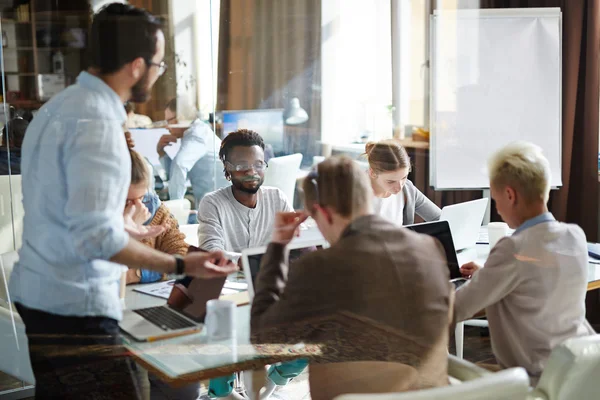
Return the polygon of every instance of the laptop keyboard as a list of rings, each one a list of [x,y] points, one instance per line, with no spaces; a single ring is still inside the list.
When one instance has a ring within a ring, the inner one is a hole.
[[[156,306],[158,307],[153,307],[135,310],[133,311],[160,328],[164,330],[175,330],[194,327],[197,325],[178,315],[165,306]]]

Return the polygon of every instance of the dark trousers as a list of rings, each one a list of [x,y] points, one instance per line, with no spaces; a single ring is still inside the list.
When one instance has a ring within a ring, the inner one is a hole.
[[[113,319],[102,317],[70,317],[51,314],[16,304],[17,309],[24,323],[28,339],[31,364],[36,381],[35,399],[88,399],[92,400],[111,399],[147,399],[147,376],[144,383],[144,373],[131,359],[122,343],[117,321]]]

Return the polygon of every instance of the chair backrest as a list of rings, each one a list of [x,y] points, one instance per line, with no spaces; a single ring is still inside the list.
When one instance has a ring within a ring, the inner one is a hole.
[[[418,377],[417,370],[409,365],[394,362],[374,361],[357,361],[355,362],[346,362],[309,365],[309,381],[312,400],[329,400],[346,393],[362,393],[370,395],[374,393],[381,393],[400,392],[410,390],[416,385]]]
[[[291,155],[273,158],[268,161],[269,166],[265,173],[264,185],[278,188],[284,192],[290,204],[294,204],[294,197],[297,178],[303,156],[302,154],[298,153]]]
[[[600,398],[600,335],[592,335],[590,336],[573,338],[566,341],[554,349],[551,354],[535,391],[540,393],[550,400],[585,399]]]
[[[179,199],[177,200],[170,200],[162,202],[169,210],[173,216],[177,219],[179,225],[183,225],[188,224],[189,216],[191,208],[191,202],[187,199]]]
[[[511,400],[526,399],[529,391],[529,379],[526,371],[522,368],[512,368],[476,379],[452,386],[408,392],[399,393],[377,394],[357,394],[343,395],[335,398],[335,400],[436,400],[440,399],[451,400],[478,400],[482,399],[491,400]]]
[[[22,238],[24,211],[22,201],[22,194],[21,175],[2,175],[0,178],[0,239],[0,254],[21,248]],[[13,240],[13,220],[14,224],[16,243]],[[12,199],[11,196],[11,186],[12,188]]]
[[[14,265],[18,260],[18,255],[17,251],[9,251],[11,252],[4,253],[0,255],[0,307],[8,307],[8,297],[7,293],[8,283]]]

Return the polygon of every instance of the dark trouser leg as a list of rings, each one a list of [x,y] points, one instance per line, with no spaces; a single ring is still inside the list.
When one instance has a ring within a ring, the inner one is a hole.
[[[143,374],[131,359],[122,343],[117,322],[113,319],[101,317],[66,317],[28,308],[17,303],[17,309],[25,325],[29,346],[30,358],[34,375],[36,379],[36,399],[88,399],[92,400],[115,399],[145,399]]]

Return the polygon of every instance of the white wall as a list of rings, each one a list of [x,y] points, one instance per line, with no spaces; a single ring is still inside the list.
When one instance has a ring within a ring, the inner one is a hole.
[[[391,116],[386,107],[392,103],[391,86],[391,21],[390,0],[365,1],[361,0],[322,0],[322,38],[321,45],[322,57],[322,141],[329,143],[346,143],[355,140],[365,131],[371,131],[374,140],[392,135]]]

